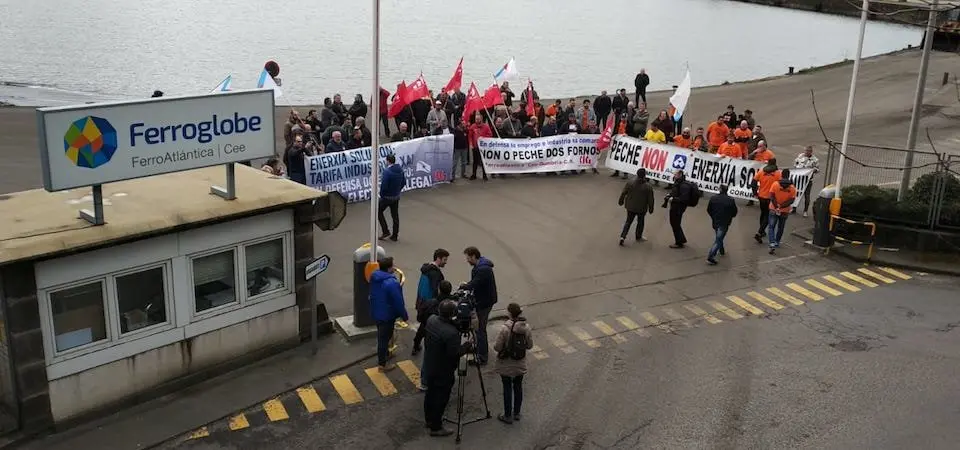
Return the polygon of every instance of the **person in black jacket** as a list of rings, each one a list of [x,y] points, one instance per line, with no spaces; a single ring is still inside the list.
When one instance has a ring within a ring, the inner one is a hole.
[[[466,261],[473,267],[471,271],[471,280],[461,285],[461,289],[472,291],[476,301],[476,311],[478,318],[477,342],[479,361],[475,362],[480,365],[486,365],[489,353],[486,328],[491,310],[498,300],[496,282],[493,269],[494,265],[492,261],[482,255],[476,247],[471,246],[466,248],[463,253],[466,257]]]
[[[366,117],[368,110],[367,104],[365,102],[361,94],[356,94],[355,99],[353,103],[349,108],[348,112],[353,122],[355,123],[359,117]]]
[[[455,323],[457,307],[453,300],[445,300],[438,305],[437,314],[427,319],[424,357],[421,371],[426,384],[426,393],[424,399],[424,412],[426,424],[429,428],[431,436],[442,437],[450,435],[454,432],[443,427],[443,415],[456,379],[455,373],[461,356],[470,352],[473,344],[469,342],[461,343],[461,334]]]
[[[424,324],[429,316],[428,312],[436,308],[439,301],[440,284],[444,281],[444,276],[441,269],[445,266],[449,257],[449,252],[443,248],[439,248],[434,251],[432,261],[425,263],[421,266],[421,277],[419,281],[415,306],[417,313],[417,319],[420,325],[415,335],[413,345],[412,354],[416,355],[420,352],[422,339],[424,338],[425,328]]]
[[[469,149],[467,132],[464,123],[460,120],[456,120],[456,125],[450,129],[454,137],[453,163],[450,178],[450,183],[455,182],[456,178],[456,174],[458,166],[460,167],[461,177],[466,179],[466,172],[469,161]]]
[[[682,229],[682,217],[687,208],[693,201],[693,197],[697,195],[695,187],[685,179],[685,173],[681,170],[677,170],[674,174],[673,179],[674,183],[670,193],[665,199],[663,207],[666,207],[669,202],[669,220],[676,242],[668,247],[678,249],[684,248],[687,240]]]
[[[343,124],[346,119],[349,115],[347,108],[342,102],[341,95],[339,94],[335,94],[330,108],[337,117],[337,124]]]
[[[647,101],[646,94],[646,90],[650,83],[650,79],[643,68],[642,68],[635,78],[635,86],[636,90],[635,97],[635,104],[639,104],[641,97],[645,104]]]
[[[602,130],[605,129],[607,125],[607,120],[612,108],[612,99],[607,95],[607,91],[603,90],[600,96],[595,99],[593,107]]]
[[[738,214],[738,208],[735,201],[727,194],[728,190],[728,185],[720,185],[719,189],[719,193],[711,198],[708,204],[707,211],[712,220],[712,226],[715,232],[715,241],[708,254],[707,262],[711,265],[718,264],[715,258],[718,253],[722,256],[725,254],[724,240],[733,219]]]

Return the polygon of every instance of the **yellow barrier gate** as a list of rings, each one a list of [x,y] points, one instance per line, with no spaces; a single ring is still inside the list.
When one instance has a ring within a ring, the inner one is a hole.
[[[868,249],[866,259],[867,263],[871,261],[873,252],[876,230],[876,224],[872,222],[860,221],[856,221],[831,214],[830,218],[829,229],[832,237],[837,241],[843,242],[852,245],[867,245]],[[854,225],[861,225],[870,228],[870,238],[868,242],[849,239],[836,235],[834,229],[835,223],[837,220]],[[829,253],[829,246],[825,251],[825,253]]]

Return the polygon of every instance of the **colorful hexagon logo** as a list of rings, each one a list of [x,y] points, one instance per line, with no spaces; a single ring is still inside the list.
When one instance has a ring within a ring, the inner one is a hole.
[[[97,168],[109,162],[117,149],[117,133],[114,127],[105,119],[93,116],[87,116],[73,122],[68,129],[64,136],[65,155],[78,167],[91,168]]]

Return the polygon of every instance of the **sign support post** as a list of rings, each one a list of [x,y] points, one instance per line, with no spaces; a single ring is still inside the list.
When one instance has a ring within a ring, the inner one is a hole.
[[[236,200],[235,163],[229,163],[225,165],[226,167],[226,189],[219,186],[211,186],[210,190],[211,194],[217,195],[225,200]]]
[[[94,225],[105,225],[103,206],[102,185],[97,184],[92,186],[94,208],[93,212],[83,208],[79,213],[81,218],[86,220]]]

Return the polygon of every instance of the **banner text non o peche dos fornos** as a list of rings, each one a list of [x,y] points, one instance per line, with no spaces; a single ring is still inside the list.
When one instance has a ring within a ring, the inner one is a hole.
[[[600,152],[597,148],[598,135],[569,134],[529,139],[515,139],[481,138],[478,142],[485,171],[490,174],[497,174],[555,172],[571,170],[579,170],[596,168]]]

